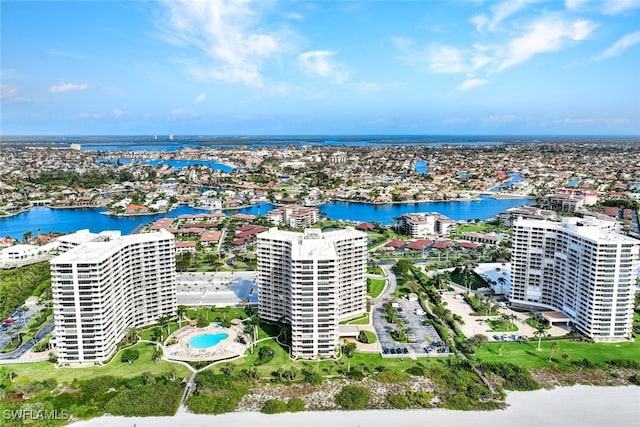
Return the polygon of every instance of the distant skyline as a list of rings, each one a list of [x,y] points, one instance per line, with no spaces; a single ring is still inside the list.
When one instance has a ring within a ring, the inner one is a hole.
[[[11,1],[0,1],[0,135],[149,135],[434,134],[606,134],[640,135],[640,0],[494,1],[247,1]]]

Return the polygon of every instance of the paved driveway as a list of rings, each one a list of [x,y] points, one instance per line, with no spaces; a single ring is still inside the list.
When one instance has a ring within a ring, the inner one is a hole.
[[[394,299],[400,306],[399,319],[406,324],[407,336],[410,342],[406,343],[400,343],[392,339],[389,334],[396,329],[397,325],[388,323],[384,318],[383,304],[391,301],[391,295],[395,290],[397,286],[396,276],[391,269],[392,265],[381,265],[387,276],[388,284],[384,292],[377,298],[372,300],[371,319],[377,334],[383,356],[392,356],[398,354],[407,356],[427,354],[428,343],[441,341],[434,327],[430,325],[424,325],[425,315],[418,314],[421,307],[418,301],[410,301],[405,298]],[[394,353],[389,353],[392,348]],[[406,349],[406,353],[402,350]]]
[[[488,337],[490,341],[496,341],[493,336],[504,334],[492,331],[485,321],[500,318],[500,315],[494,316],[475,316],[471,314],[474,312],[470,305],[461,297],[464,292],[458,291],[442,293],[443,301],[447,302],[447,308],[453,313],[461,316],[464,322],[460,327],[465,336],[469,337],[479,333]],[[515,315],[516,319],[514,322],[518,328],[517,334],[523,337],[532,338],[535,329],[524,322],[529,317],[528,313],[517,312],[507,308],[505,309],[499,309],[500,314]],[[553,336],[562,336],[570,332],[566,329],[558,326],[554,326],[546,332]],[[515,333],[507,333],[507,335],[512,335]],[[455,298],[457,294],[461,298]]]

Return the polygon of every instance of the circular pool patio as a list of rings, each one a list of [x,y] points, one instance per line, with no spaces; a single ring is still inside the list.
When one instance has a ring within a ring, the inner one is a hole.
[[[244,335],[242,329],[242,325],[234,325],[228,328],[225,328],[217,324],[212,324],[205,328],[200,328],[192,326],[186,326],[175,332],[169,337],[168,342],[170,343],[174,337],[177,342],[165,348],[165,356],[169,359],[187,361],[209,361],[221,360],[236,357],[244,354],[246,350],[246,346],[236,341],[238,335]]]

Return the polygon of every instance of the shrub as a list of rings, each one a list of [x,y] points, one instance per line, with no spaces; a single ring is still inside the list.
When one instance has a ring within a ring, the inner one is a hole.
[[[480,365],[480,369],[484,372],[491,372],[505,379],[503,387],[508,390],[527,391],[539,389],[540,385],[535,380],[529,371],[521,367],[508,362],[502,363],[495,363],[485,362]]]
[[[366,344],[367,343],[369,343],[368,337],[365,331],[360,331],[359,335],[358,336],[358,341],[359,341]]]
[[[376,380],[382,383],[400,383],[406,381],[408,378],[408,374],[404,372],[391,370],[385,370],[387,371],[379,372],[375,377]]]
[[[121,357],[121,362],[125,362],[132,363],[137,359],[139,358],[139,351],[135,349],[131,348],[130,348],[123,350]]]
[[[199,317],[197,321],[197,326],[200,328],[204,328],[208,326],[209,326],[210,322],[209,320],[203,317]]]
[[[348,377],[351,379],[358,381],[361,381],[364,377],[364,375],[360,370],[352,369],[348,372]]]
[[[370,392],[364,387],[353,385],[345,385],[340,392],[335,395],[335,403],[345,409],[363,409],[367,407],[370,397]]]
[[[287,411],[287,405],[284,401],[277,399],[268,399],[264,404],[260,411],[266,414],[273,414],[285,412]]]
[[[302,372],[304,379],[305,382],[310,384],[313,385],[318,385],[322,383],[323,379],[322,375],[321,375],[317,372],[305,369],[303,369]]]
[[[297,412],[304,411],[305,407],[305,404],[303,400],[299,398],[291,398],[287,403],[287,411],[292,412]]]
[[[408,390],[405,394],[406,398],[409,400],[411,407],[428,408],[432,407],[431,402],[434,396],[434,393],[424,391]]]
[[[267,346],[264,346],[259,348],[258,354],[258,358],[254,363],[255,366],[261,365],[267,363],[272,360],[275,354],[275,352],[271,347]]]
[[[423,368],[419,366],[412,366],[406,370],[406,372],[413,376],[424,376],[425,372]]]
[[[410,407],[410,403],[405,394],[399,394],[391,393],[387,395],[386,399],[392,408],[397,409],[406,409]]]

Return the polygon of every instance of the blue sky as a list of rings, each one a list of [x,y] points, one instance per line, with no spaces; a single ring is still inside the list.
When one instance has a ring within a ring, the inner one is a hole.
[[[640,134],[640,0],[496,1],[229,1],[181,1],[1,1],[0,6],[1,135],[114,135],[137,134],[216,135],[328,134]]]

